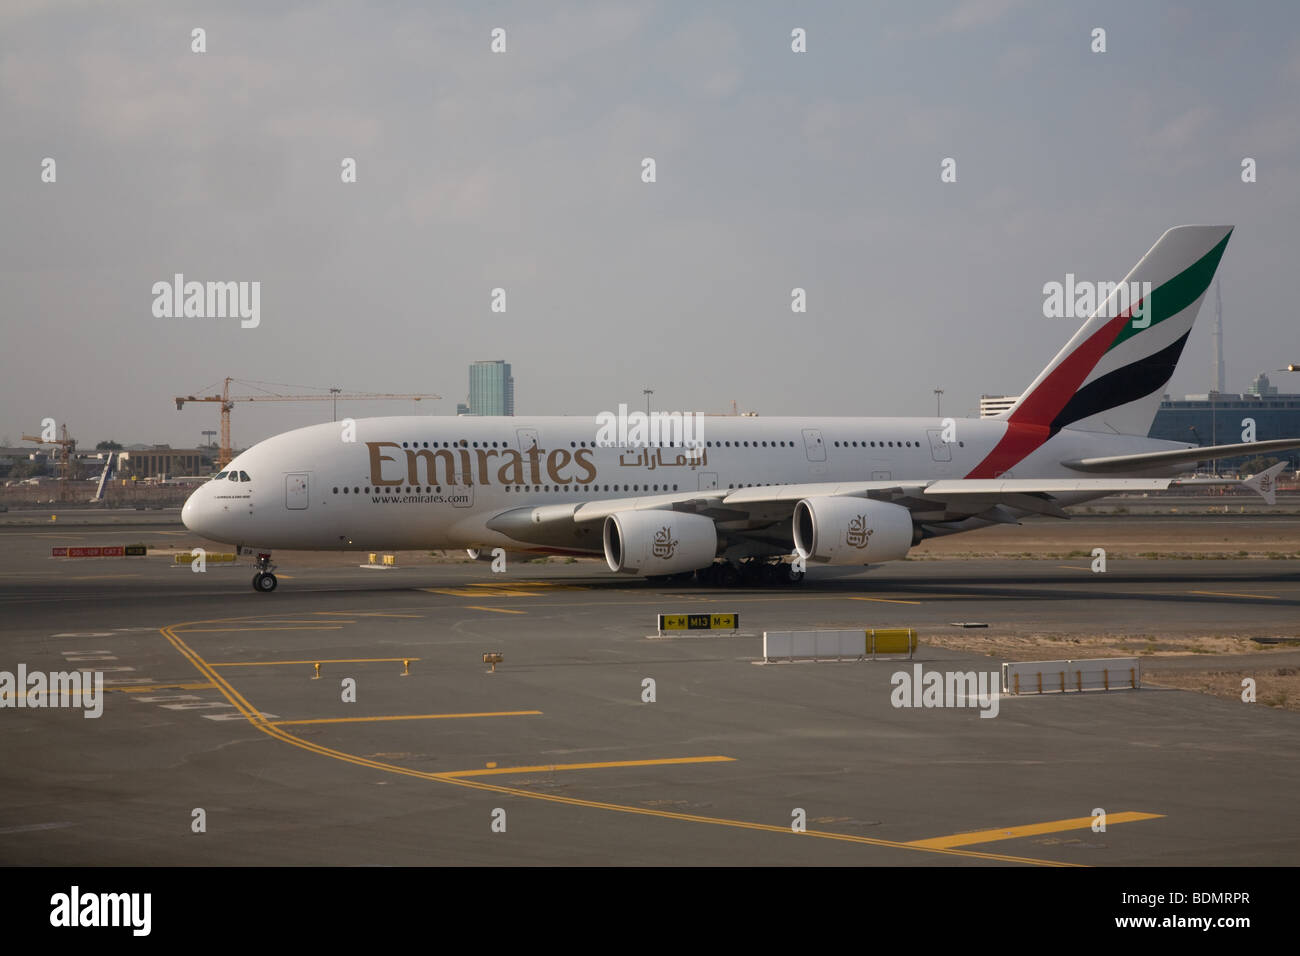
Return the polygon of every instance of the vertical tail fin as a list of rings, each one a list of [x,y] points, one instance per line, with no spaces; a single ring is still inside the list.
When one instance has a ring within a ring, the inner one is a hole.
[[[1215,273],[1234,227],[1189,225],[1169,228],[1006,413],[1000,416],[1012,424],[1046,427],[1051,435],[1063,428],[1147,436],[1166,385],[1170,380],[1205,294]],[[1150,295],[1128,305],[1127,289],[1150,289]]]

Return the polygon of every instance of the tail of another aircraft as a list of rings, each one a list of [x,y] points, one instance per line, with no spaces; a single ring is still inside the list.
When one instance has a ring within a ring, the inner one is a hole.
[[[94,497],[89,500],[93,502],[103,501],[106,485],[112,479],[117,458],[118,453],[112,451],[108,451],[106,457],[107,459],[98,481]]]
[[[1171,377],[1234,227],[1189,225],[1169,229],[1098,308],[1002,418],[1018,430],[1047,431],[1045,438],[1066,427],[1077,430],[1147,436],[1166,386]]]

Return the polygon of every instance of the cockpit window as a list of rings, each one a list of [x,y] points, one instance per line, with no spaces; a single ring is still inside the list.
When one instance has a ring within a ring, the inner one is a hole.
[[[235,471],[229,471],[227,480],[232,481],[238,481],[238,473]]]
[[[251,480],[248,474],[243,471],[239,471],[239,480],[242,482],[250,482]]]
[[[221,480],[226,478],[228,473],[224,471],[217,474],[213,480]]]

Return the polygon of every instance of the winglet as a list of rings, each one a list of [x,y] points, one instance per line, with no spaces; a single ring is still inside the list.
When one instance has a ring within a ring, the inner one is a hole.
[[[1274,505],[1276,501],[1276,480],[1279,474],[1286,469],[1288,463],[1284,461],[1276,464],[1263,471],[1244,480],[1242,484],[1260,495],[1268,505]]]

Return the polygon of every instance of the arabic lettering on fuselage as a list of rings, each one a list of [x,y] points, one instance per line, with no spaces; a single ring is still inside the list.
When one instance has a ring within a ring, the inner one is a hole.
[[[619,467],[645,468],[650,471],[660,467],[688,467],[692,470],[707,464],[707,449],[688,448],[685,453],[678,453],[673,460],[665,461],[663,448],[655,449],[653,455],[648,447],[637,450],[635,456],[632,451],[624,452],[619,459]]]

